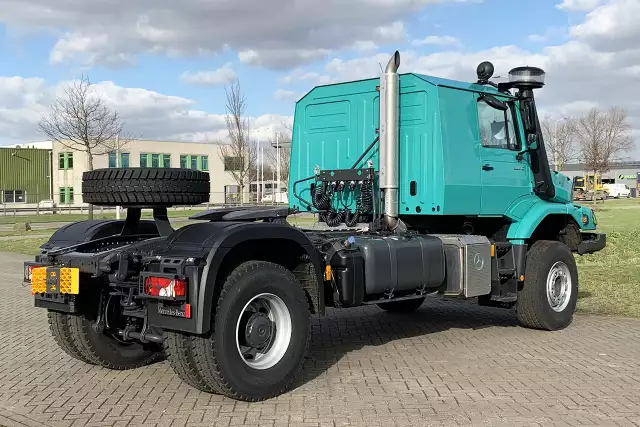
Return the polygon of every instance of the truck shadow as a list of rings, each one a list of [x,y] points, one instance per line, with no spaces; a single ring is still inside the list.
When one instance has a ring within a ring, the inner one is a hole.
[[[406,345],[400,341],[415,338],[424,342],[425,350],[429,345],[452,347],[456,345],[464,345],[461,341],[466,338],[459,336],[443,340],[436,335],[442,332],[453,329],[462,330],[476,330],[495,327],[519,327],[514,309],[504,309],[478,306],[475,300],[460,300],[436,298],[432,299],[428,298],[418,311],[410,313],[389,313],[375,306],[369,306],[346,309],[327,309],[326,316],[312,319],[311,341],[309,345],[309,351],[304,366],[303,374],[293,387],[297,388],[324,374],[345,356],[352,352],[360,350],[365,347],[379,346],[398,340],[398,349]],[[406,343],[408,353],[415,350],[416,342]]]

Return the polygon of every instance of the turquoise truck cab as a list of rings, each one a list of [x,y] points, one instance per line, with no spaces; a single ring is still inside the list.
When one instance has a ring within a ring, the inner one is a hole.
[[[510,71],[510,82],[497,84],[490,81],[493,70],[491,63],[486,62],[477,67],[478,81],[471,83],[412,73],[394,75],[398,83],[396,104],[386,114],[398,123],[396,131],[388,122],[381,127],[381,79],[377,78],[315,87],[297,102],[295,110],[290,173],[290,208],[318,213],[322,221],[333,227],[339,226],[357,210],[359,191],[351,180],[334,180],[331,186],[345,188],[326,210],[313,201],[317,186],[303,186],[300,180],[328,171],[371,168],[374,172],[372,195],[383,189],[383,197],[373,197],[370,212],[358,212],[360,218],[351,219],[370,223],[373,229],[383,229],[391,222],[402,230],[419,230],[445,232],[477,232],[501,240],[523,244],[538,234],[573,233],[572,241],[580,241],[572,250],[583,251],[579,244],[585,241],[592,249],[595,241],[603,242],[604,236],[590,233],[597,227],[592,209],[572,204],[572,187],[570,179],[561,173],[550,170],[532,91],[544,85],[544,72],[538,68],[520,67]],[[385,154],[385,141],[391,141],[396,146]],[[328,193],[337,194],[336,188],[328,188]],[[385,170],[384,158],[391,159]]]

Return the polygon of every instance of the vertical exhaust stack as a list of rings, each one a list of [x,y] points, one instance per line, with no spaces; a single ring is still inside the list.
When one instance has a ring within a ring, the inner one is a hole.
[[[380,106],[379,110],[380,136],[379,163],[380,175],[380,188],[384,196],[384,222],[388,229],[394,230],[402,225],[398,218],[399,212],[399,120],[400,109],[399,105],[400,91],[398,69],[400,65],[400,54],[397,50],[390,59],[380,79]]]

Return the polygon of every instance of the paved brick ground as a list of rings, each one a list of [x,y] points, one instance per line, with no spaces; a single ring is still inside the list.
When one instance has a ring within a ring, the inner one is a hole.
[[[568,329],[555,333],[528,330],[516,326],[513,312],[482,308],[467,303],[434,301],[426,303],[417,314],[401,316],[387,314],[374,307],[333,312],[329,317],[314,321],[312,349],[303,381],[291,392],[266,403],[248,404],[198,392],[180,382],[165,362],[133,371],[117,372],[89,366],[71,359],[56,347],[49,335],[44,311],[33,308],[28,288],[20,286],[22,257],[0,254],[0,266],[3,277],[0,287],[0,426],[140,426],[145,425],[182,426],[346,426],[470,426],[587,426],[640,426],[640,321],[579,315]]]

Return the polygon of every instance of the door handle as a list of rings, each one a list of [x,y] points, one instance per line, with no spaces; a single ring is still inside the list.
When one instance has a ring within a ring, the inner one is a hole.
[[[490,171],[494,169],[491,165],[487,164],[486,164],[482,166],[482,169],[486,171]]]

